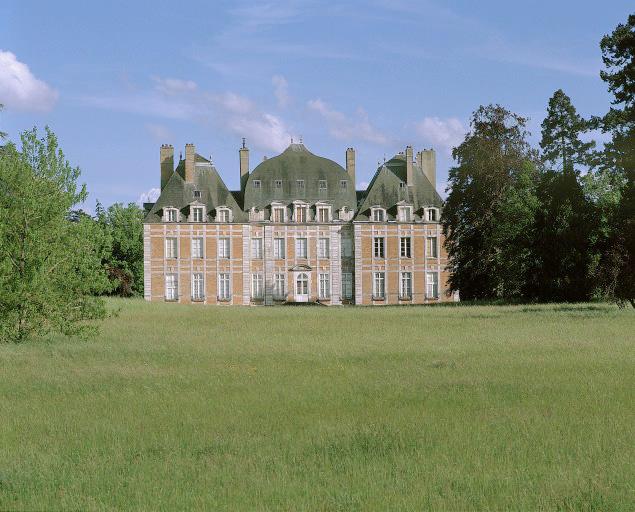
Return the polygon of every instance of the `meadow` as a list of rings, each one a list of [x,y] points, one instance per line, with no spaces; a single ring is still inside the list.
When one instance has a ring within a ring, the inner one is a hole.
[[[140,300],[111,300],[109,305],[120,312],[105,322],[100,335],[88,341],[61,338],[0,347],[0,510],[394,510],[633,510],[635,506],[635,313],[608,304],[354,308],[294,307],[227,308],[145,303]]]

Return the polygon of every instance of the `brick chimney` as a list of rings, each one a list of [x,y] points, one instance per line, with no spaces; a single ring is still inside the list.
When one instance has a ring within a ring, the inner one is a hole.
[[[241,189],[244,191],[247,181],[249,174],[249,150],[245,144],[245,137],[242,140],[242,146],[239,150],[240,181]]]
[[[413,175],[413,151],[412,146],[407,145],[405,150],[406,166],[406,170],[407,186],[414,186]]]
[[[166,144],[162,144],[160,150],[160,158],[161,178],[160,187],[162,191],[172,175],[174,171],[174,150],[172,145]]]
[[[436,152],[432,148],[428,150],[423,150],[417,153],[417,162],[432,185],[436,189]]]
[[[194,183],[195,156],[195,152],[196,153],[194,144],[189,143],[185,147],[185,181],[188,183]]]
[[[347,148],[346,153],[346,170],[349,176],[352,183],[352,190],[356,190],[355,187],[355,150],[352,148]]]

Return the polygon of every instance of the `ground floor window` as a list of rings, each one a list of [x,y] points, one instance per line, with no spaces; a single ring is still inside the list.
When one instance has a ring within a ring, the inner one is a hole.
[[[264,282],[263,275],[259,273],[255,273],[257,274],[252,274],[252,299],[262,299],[264,296]]]
[[[385,298],[385,272],[373,272],[373,298]]]
[[[275,273],[273,279],[273,293],[274,299],[284,299],[286,295],[286,281],[284,273]]]
[[[303,273],[297,276],[296,283],[296,295],[308,295],[308,278],[307,274]]]
[[[178,300],[178,280],[176,274],[167,274],[165,277],[165,300]]]
[[[412,272],[401,272],[400,277],[400,298],[412,298]]]
[[[352,273],[348,272],[344,272],[346,273],[342,273],[342,299],[351,299],[353,294],[353,278]]]
[[[426,298],[438,298],[438,272],[426,272]]]
[[[192,300],[203,300],[205,296],[204,291],[204,277],[203,273],[192,273]]]
[[[330,298],[330,275],[327,273],[319,273],[319,298],[326,299]]]
[[[230,273],[218,273],[218,300],[228,300],[231,298]]]

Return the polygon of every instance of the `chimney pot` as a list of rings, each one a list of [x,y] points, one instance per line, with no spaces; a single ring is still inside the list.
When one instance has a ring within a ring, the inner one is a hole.
[[[190,143],[185,145],[185,181],[188,183],[194,183],[195,156],[195,148],[194,144]]]
[[[352,183],[352,190],[354,191],[356,190],[355,185],[355,151],[352,147],[348,147],[346,151],[346,170]]]
[[[166,144],[162,144],[160,150],[160,160],[161,178],[160,187],[162,191],[172,175],[174,171],[174,150],[172,145]]]

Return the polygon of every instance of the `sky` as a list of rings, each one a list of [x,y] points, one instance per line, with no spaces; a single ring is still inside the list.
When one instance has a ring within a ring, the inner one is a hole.
[[[4,0],[0,6],[0,102],[6,106],[0,114],[0,129],[17,141],[22,130],[50,125],[71,165],[80,167],[90,195],[84,208],[93,210],[96,199],[105,205],[154,199],[160,181],[159,150],[161,143],[173,144],[177,156],[188,142],[196,145],[197,153],[210,158],[231,190],[239,187],[238,149],[244,136],[250,149],[250,168],[284,150],[290,142],[302,139],[308,150],[344,165],[346,147],[356,148],[357,189],[366,187],[380,163],[410,145],[417,150],[433,147],[437,153],[438,189],[444,196],[448,171],[453,164],[450,150],[464,139],[471,113],[482,104],[497,103],[530,119],[531,141],[537,143],[549,96],[562,87],[582,115],[604,114],[611,99],[598,73],[602,68],[599,40],[633,11],[632,0],[579,1],[431,1],[385,0],[325,2],[311,1],[246,2],[239,0],[213,2],[113,1],[109,2]]]

